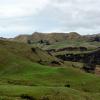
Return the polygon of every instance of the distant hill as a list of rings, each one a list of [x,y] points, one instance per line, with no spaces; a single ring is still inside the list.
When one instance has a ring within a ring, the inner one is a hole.
[[[100,42],[100,32],[99,34],[87,35],[83,36],[83,38],[87,40],[92,41]]]
[[[75,32],[67,33],[48,33],[50,34],[46,33],[40,33],[36,32],[31,35],[20,35],[16,37],[13,39],[14,41],[23,42],[25,43],[29,41],[32,42],[37,42],[43,40],[48,41],[46,42],[53,43],[58,42],[69,39],[77,39],[81,37],[81,35],[79,35],[79,34]]]
[[[27,43],[28,39],[29,39],[29,35],[18,35],[20,36],[16,36],[16,37],[9,40],[14,41],[20,42]]]
[[[80,34],[76,32],[64,33],[43,33],[35,32],[31,35],[22,35],[16,36],[16,37],[12,39],[14,41],[26,43],[31,43],[44,41],[49,44],[52,44],[56,42],[61,42],[67,40],[78,40],[91,41],[95,41],[100,42],[100,34],[90,35],[80,35]]]
[[[0,37],[0,40],[6,40],[6,38]]]

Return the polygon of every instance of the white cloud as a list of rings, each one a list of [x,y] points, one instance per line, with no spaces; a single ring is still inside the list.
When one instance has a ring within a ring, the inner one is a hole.
[[[0,17],[16,17],[29,16],[37,13],[43,9],[48,3],[48,0],[4,0],[2,1],[0,0]]]
[[[52,10],[52,14],[56,21],[56,18],[61,25],[61,30],[72,31],[72,30],[79,31],[82,33],[87,32],[85,33],[89,33],[91,29],[91,32],[99,32],[100,30],[99,28],[100,24],[99,18],[100,16],[100,8],[99,10],[100,5],[100,1],[98,0],[99,1],[95,0],[54,0],[56,1],[50,0],[52,1],[50,6],[49,4],[49,9]],[[51,9],[53,8],[54,10]],[[52,3],[53,1],[53,5]],[[81,28],[81,32],[80,30]],[[85,30],[82,30],[83,29]]]
[[[100,31],[100,20],[99,22],[100,15],[100,11],[99,7],[100,5],[100,1],[98,0],[0,0],[0,35],[1,37],[2,33],[6,33],[6,38],[7,36],[7,34],[12,32],[12,36],[14,36],[16,32],[16,35],[22,33],[31,33],[36,30],[36,31],[49,32],[54,31],[58,31],[58,32],[62,31],[67,32],[71,31],[75,31],[79,32],[83,34],[94,33],[99,33]],[[11,35],[8,35],[9,36],[11,36]]]

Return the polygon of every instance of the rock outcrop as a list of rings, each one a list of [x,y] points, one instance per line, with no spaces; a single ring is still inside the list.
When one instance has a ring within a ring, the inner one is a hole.
[[[65,61],[71,61],[76,62],[80,62],[84,63],[83,69],[88,72],[94,72],[96,67],[96,65],[100,65],[100,49],[97,49],[97,50],[85,53],[80,54],[82,53],[78,54],[71,54],[57,55],[56,57]]]

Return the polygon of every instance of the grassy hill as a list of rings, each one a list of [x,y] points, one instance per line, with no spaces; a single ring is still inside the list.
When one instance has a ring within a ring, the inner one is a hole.
[[[12,39],[14,40],[14,41],[27,43],[29,41],[32,43],[41,41],[41,40],[49,42],[51,44],[57,42],[64,41],[62,40],[67,40],[68,39],[69,40],[78,39],[82,36],[80,35],[79,34],[75,32],[65,33],[46,33],[48,34],[44,33],[34,32],[36,33],[34,33],[31,35],[20,35]]]
[[[46,46],[43,48],[48,49],[57,49],[67,47],[78,47],[82,46],[88,48],[88,50],[92,50],[98,48],[100,46],[100,42],[91,42],[83,40],[67,40],[59,42],[58,42],[51,45]]]
[[[33,47],[31,47],[27,44],[12,42],[4,41],[0,41],[0,99],[3,100],[50,100],[99,100],[100,98],[100,77],[95,75],[86,73],[76,68],[73,68],[71,64],[66,63],[63,67],[61,66],[55,66],[51,64],[49,64],[53,61],[59,61],[55,57],[48,54],[48,53],[36,48],[30,49]],[[43,60],[43,64],[45,61],[46,65],[42,64],[36,63],[41,60]]]
[[[1,52],[0,57],[0,61],[2,65],[2,61],[6,64],[8,64],[5,62],[9,62],[8,63],[11,62],[17,61],[17,60],[21,59],[25,60],[23,59],[29,60],[35,62],[39,62],[40,60],[42,64],[50,64],[54,61],[58,62],[59,60],[53,56],[49,54],[45,51],[41,50],[42,49],[32,47],[27,44],[23,43],[10,42],[6,41],[0,41],[0,54]]]

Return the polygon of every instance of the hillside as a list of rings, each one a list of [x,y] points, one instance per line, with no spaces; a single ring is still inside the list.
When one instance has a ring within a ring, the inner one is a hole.
[[[16,37],[12,39],[14,41],[28,43],[33,43],[31,44],[36,43],[42,42],[40,41],[43,40],[41,41],[46,42],[48,44],[53,44],[57,42],[60,42],[68,40],[74,40],[85,41],[100,42],[100,34],[88,35],[81,35],[75,32],[65,33],[43,33],[35,32],[31,35],[22,35],[16,36]]]
[[[28,39],[29,39],[29,35],[20,35],[11,40],[14,41],[19,41],[17,42],[27,43]]]
[[[42,41],[40,40],[46,41],[50,43],[53,43],[65,40],[70,39],[77,39],[81,36],[79,34],[75,32],[67,33],[46,33],[48,34],[44,33],[40,33],[36,32],[31,35],[20,35],[14,38],[13,40],[16,41],[20,42],[24,42],[27,43],[25,42],[30,41],[32,43]]]
[[[23,100],[67,100],[65,99],[72,100],[87,100],[87,98],[90,100],[99,100],[100,98],[100,94],[99,96],[100,90],[100,80],[99,76],[83,72],[83,71],[78,68],[73,68],[73,66],[71,62],[67,62],[63,64],[62,65],[62,61],[61,61],[47,52],[38,48],[34,47],[24,43],[13,42],[7,41],[0,41],[0,99],[9,100],[16,100],[14,99]],[[75,63],[75,65],[79,65]],[[56,65],[55,63],[56,61]]]
[[[20,58],[29,60],[35,62],[39,62],[40,60],[40,63],[45,64],[52,64],[53,61],[54,63],[54,61],[59,63],[60,65],[60,61],[56,58],[48,53],[48,52],[41,50],[42,49],[32,47],[27,44],[21,43],[20,45],[20,43],[5,41],[0,41],[0,50],[1,54],[0,57],[1,59],[0,59],[2,63],[2,60],[6,63],[6,59],[8,62],[8,58],[10,60],[11,58],[11,63],[14,57],[16,59],[17,58],[21,59]],[[5,56],[6,54],[7,58]]]
[[[74,51],[68,51],[70,44],[68,43],[69,47],[68,45],[67,51],[63,51],[62,44],[67,44],[67,42],[57,42],[59,47],[58,51],[56,52],[49,52],[46,50],[41,49],[36,46],[33,46],[33,44],[22,43],[14,41],[0,40],[0,99],[3,100],[53,100],[100,100],[100,76],[96,75],[97,74],[86,73],[86,72],[82,70],[83,65],[84,64],[78,61],[76,62],[69,61],[59,60],[56,56],[60,54],[60,56],[62,52],[68,53],[68,55],[71,54],[71,56],[70,57],[74,55],[74,54],[79,56],[80,53],[80,55],[85,53],[90,54],[87,52],[91,52],[95,51],[93,49],[89,49],[86,51],[79,51],[79,46],[80,46],[81,46],[81,41],[80,41],[78,46],[74,47],[73,46]],[[96,58],[97,56],[99,57],[97,52]],[[54,45],[57,46],[56,42]],[[57,49],[56,47],[52,49]],[[99,64],[97,68],[99,69]],[[72,41],[76,41],[78,40],[74,40]],[[75,42],[74,42],[72,43],[77,43]],[[61,44],[61,45],[58,44],[62,43]],[[91,57],[90,57],[88,58],[93,58]]]

